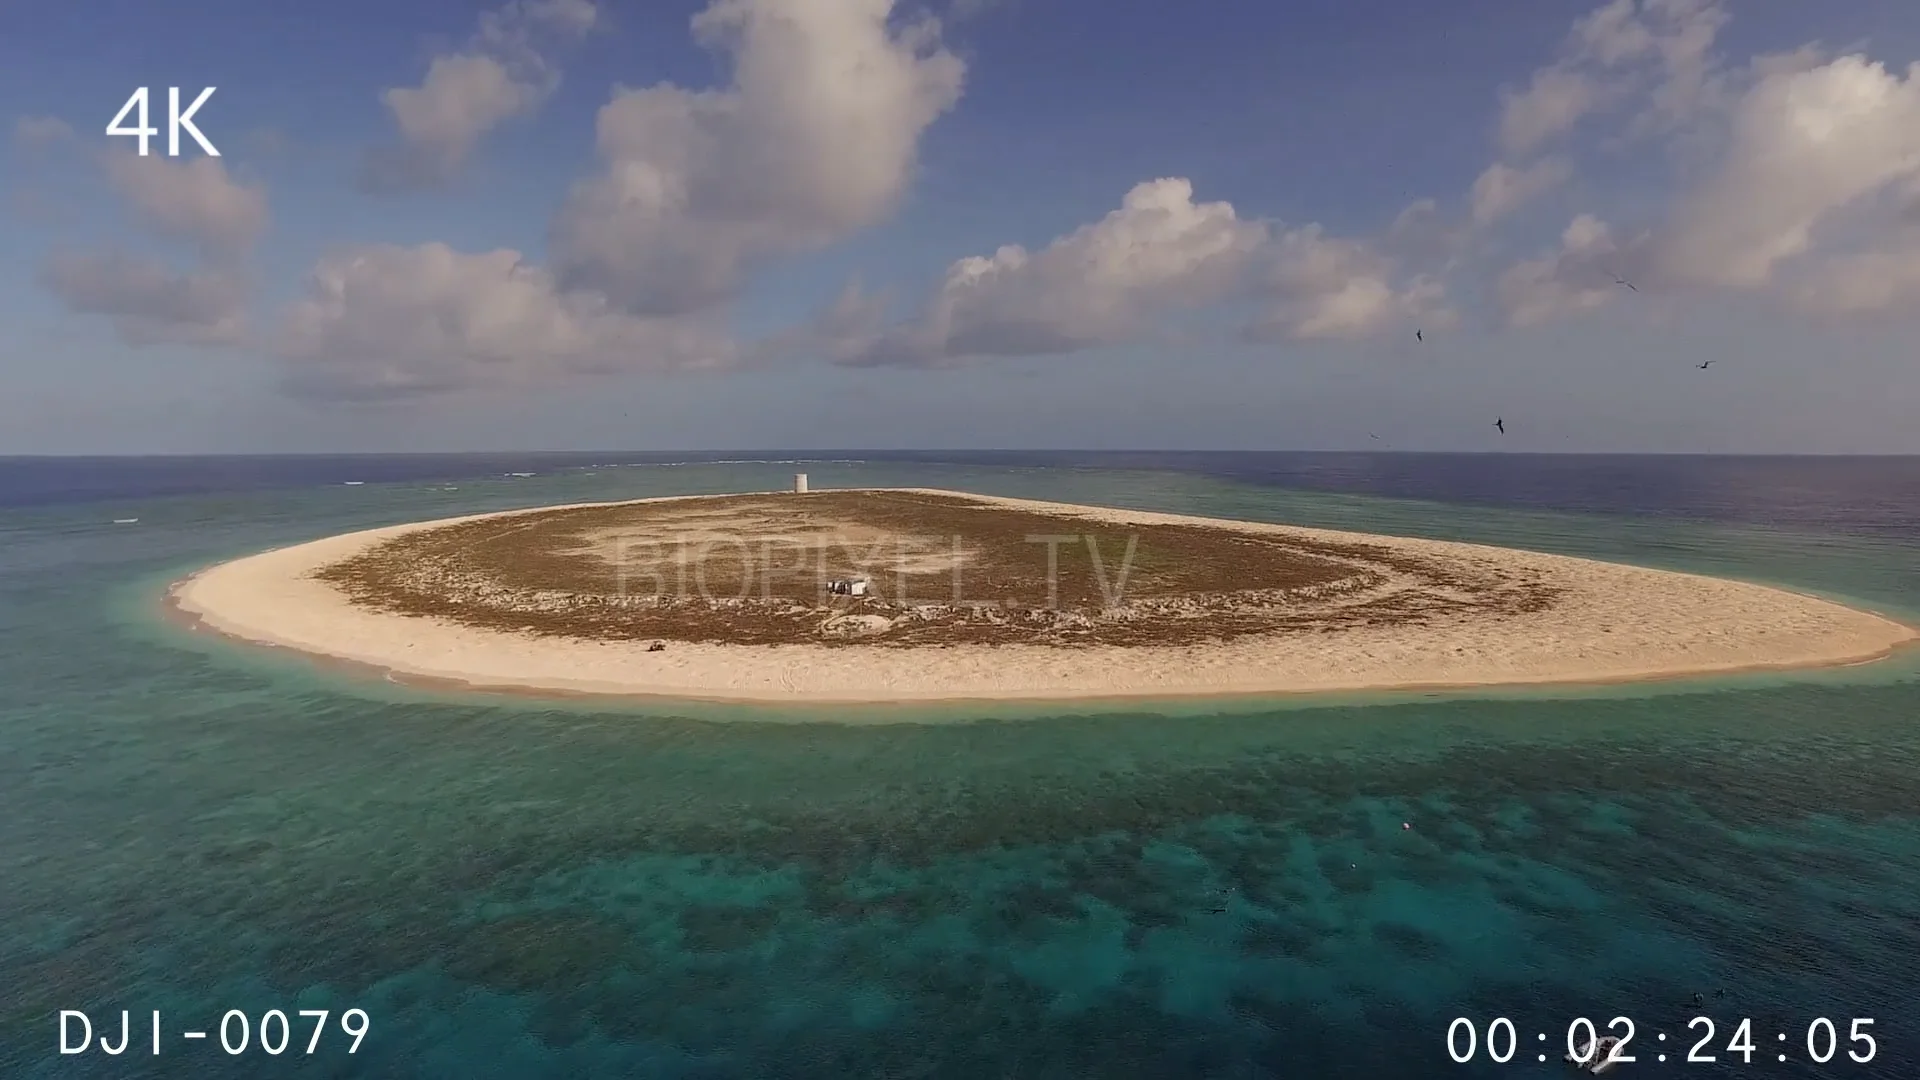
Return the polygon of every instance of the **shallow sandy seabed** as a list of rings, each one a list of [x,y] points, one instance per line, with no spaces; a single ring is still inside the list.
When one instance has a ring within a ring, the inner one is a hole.
[[[1882,616],[1785,590],[1724,579],[1485,546],[970,495],[982,503],[1073,515],[1104,524],[1197,524],[1325,541],[1370,543],[1405,552],[1538,572],[1563,594],[1547,611],[1443,619],[1432,625],[1370,626],[1249,638],[1189,646],[950,645],[923,648],[849,645],[740,645],[673,643],[666,651],[648,653],[646,641],[586,641],[477,629],[441,619],[382,613],[352,604],[335,586],[312,578],[313,572],[403,533],[499,515],[475,515],[355,532],[267,552],[207,568],[172,586],[169,602],[196,626],[239,638],[376,667],[402,678],[440,680],[481,689],[765,702],[867,702],[1261,694],[1661,679],[1694,674],[1851,664],[1884,656],[1920,633]],[[507,514],[541,513],[570,507],[541,507]]]

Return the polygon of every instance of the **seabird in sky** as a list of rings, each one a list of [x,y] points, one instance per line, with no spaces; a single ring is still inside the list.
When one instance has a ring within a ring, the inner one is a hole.
[[[1496,422],[1494,426],[1499,430],[1501,434],[1504,434],[1504,422],[1503,418],[1497,418]]]
[[[1416,332],[1416,340],[1424,343],[1423,330],[1417,329]]]
[[[1697,365],[1699,369],[1704,370],[1710,366],[1715,360],[1710,359],[1704,361]]]
[[[1638,292],[1637,288],[1631,282],[1616,274],[1614,278],[1615,283],[1624,286],[1633,291]]]

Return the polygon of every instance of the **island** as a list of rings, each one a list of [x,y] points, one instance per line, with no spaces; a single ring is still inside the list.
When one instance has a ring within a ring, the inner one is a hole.
[[[851,702],[1245,695],[1659,679],[1699,674],[1851,664],[1883,657],[1920,635],[1905,623],[1827,600],[1755,583],[1489,546],[919,489],[851,489],[673,497],[528,509],[398,525],[321,539],[217,564],[173,585],[168,606],[196,628],[377,669],[394,679],[523,693],[649,696],[753,702]]]

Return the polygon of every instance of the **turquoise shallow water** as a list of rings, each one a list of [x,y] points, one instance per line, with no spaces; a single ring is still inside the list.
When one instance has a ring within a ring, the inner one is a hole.
[[[768,711],[735,706],[639,707],[442,696],[325,673],[295,658],[188,637],[158,618],[164,583],[209,561],[354,527],[548,501],[781,487],[790,468],[706,465],[480,481],[251,492],[7,511],[0,539],[0,1077],[1397,1077],[1557,1075],[1571,1017],[1636,1020],[1634,1075],[1920,1077],[1920,666],[1912,656],[1849,671],[1618,688],[1111,707],[1088,716],[1057,706]],[[1298,494],[1187,476],[1078,470],[846,464],[809,466],[815,485],[913,484],[1504,543],[1775,581],[1911,615],[1920,610],[1920,559],[1898,538]],[[356,1054],[334,1028],[306,1055],[307,1020],[287,1054],[223,1053],[216,1037],[223,1012],[358,1008],[372,1025]],[[58,1053],[58,1010],[135,1014],[135,1046],[124,1056]],[[1509,1064],[1448,1060],[1448,1022],[1511,1017],[1523,1045]],[[1833,1017],[1844,1049],[1825,1067],[1807,1062],[1807,1024]],[[1717,1018],[1716,1063],[1681,1064],[1695,1014]],[[1847,1027],[1874,1017],[1875,1060],[1847,1061]],[[1755,1021],[1752,1065],[1723,1049],[1741,1016]],[[159,1009],[167,1032],[159,1058],[147,1054],[145,1017]]]

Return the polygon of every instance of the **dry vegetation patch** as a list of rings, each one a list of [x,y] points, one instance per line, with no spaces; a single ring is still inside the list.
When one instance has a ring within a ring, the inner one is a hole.
[[[1556,593],[1540,578],[1465,559],[1420,558],[1382,545],[1343,544],[1197,524],[1121,525],[1072,514],[982,502],[956,495],[870,490],[710,497],[559,510],[490,518],[405,534],[317,572],[358,603],[398,614],[442,617],[475,627],[592,639],[656,639],[754,644],[844,642],[902,646],[952,643],[1185,644],[1244,636],[1541,609]],[[831,595],[826,582],[865,578],[866,596]]]

